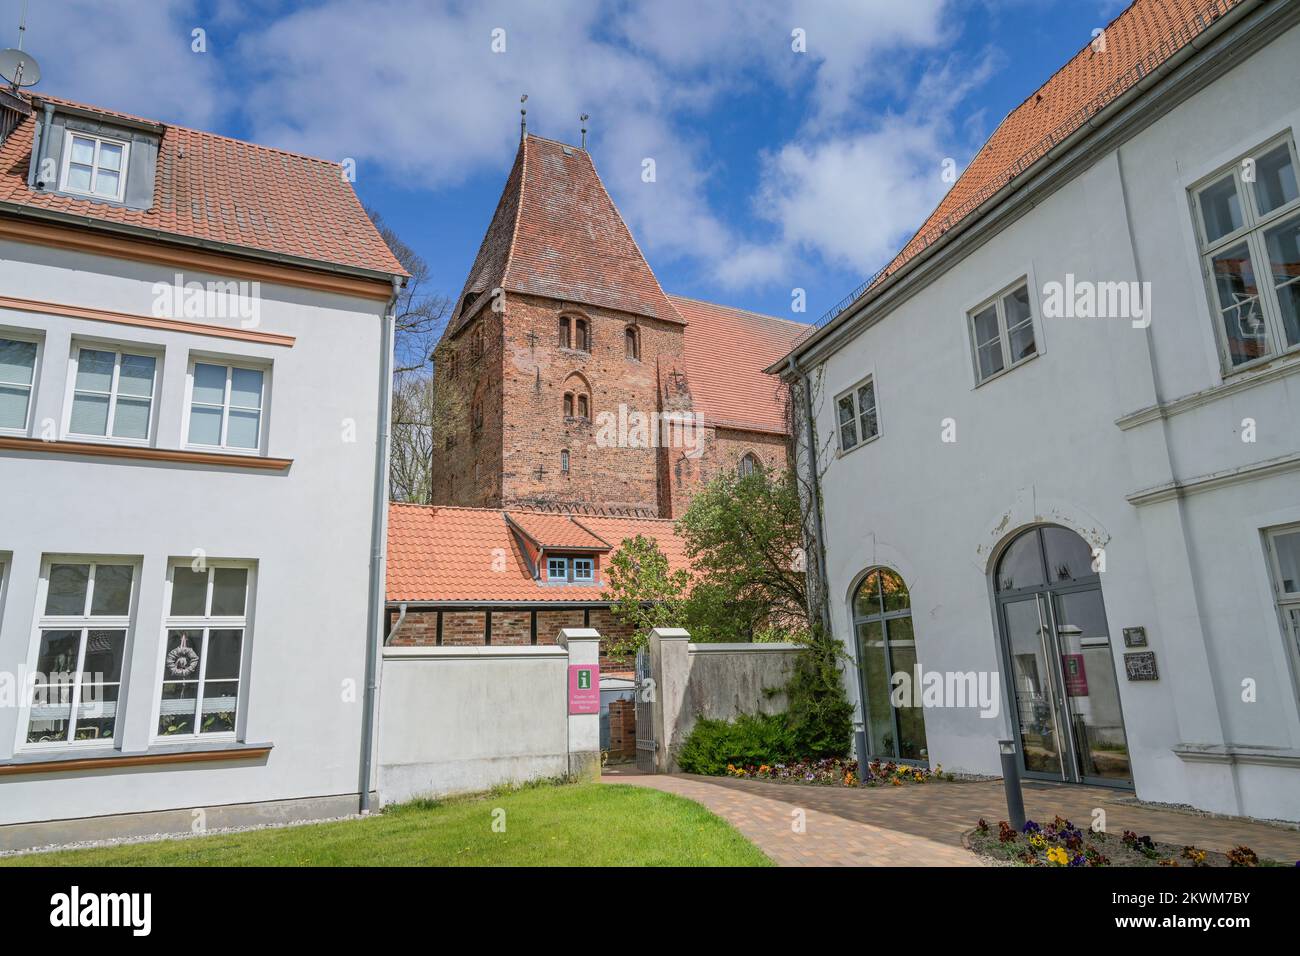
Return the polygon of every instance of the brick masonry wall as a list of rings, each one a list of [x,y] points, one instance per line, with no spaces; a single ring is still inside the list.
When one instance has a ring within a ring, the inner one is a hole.
[[[613,700],[609,706],[609,753],[611,757],[636,757],[636,736],[635,703],[630,700]]]
[[[578,628],[584,626],[584,612],[580,609],[556,610],[539,610],[537,617],[537,645],[554,645],[561,629],[566,628]]]
[[[704,453],[696,459],[685,458],[678,452],[670,470],[672,517],[680,517],[698,489],[722,472],[735,470],[745,454],[754,454],[767,470],[780,471],[786,469],[788,440],[786,436],[721,428],[707,428],[705,436]]]
[[[501,351],[502,313],[493,311],[490,302],[481,308],[476,318],[453,338],[445,336],[435,349],[434,432],[432,471],[432,503],[492,508],[500,504],[502,431]],[[477,435],[472,428],[471,409],[475,395],[480,398],[483,408],[483,425]],[[477,362],[473,361],[471,344],[476,328],[481,328],[484,342],[483,355]],[[449,372],[453,352],[455,356],[456,374]]]
[[[649,414],[658,410],[656,363],[659,354],[681,355],[683,335],[682,326],[595,307],[567,307],[553,300],[513,294],[507,297],[503,371],[503,501],[508,505],[585,503],[613,509],[639,509],[650,515],[659,514],[657,456],[655,448],[599,447],[596,440],[600,413],[618,414],[619,406]],[[563,314],[587,319],[591,330],[590,353],[559,345],[559,320]],[[591,403],[588,420],[564,417],[564,393],[589,388]],[[640,360],[626,357],[625,333],[629,324],[636,324],[640,338]],[[561,469],[561,449],[569,450],[570,470],[566,476]]]

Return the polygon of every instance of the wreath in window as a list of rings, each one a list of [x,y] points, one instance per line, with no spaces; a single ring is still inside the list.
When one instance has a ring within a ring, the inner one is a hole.
[[[166,656],[166,665],[171,676],[183,678],[188,677],[197,671],[199,664],[199,654],[187,645],[187,637],[182,636],[180,644],[168,652]]]

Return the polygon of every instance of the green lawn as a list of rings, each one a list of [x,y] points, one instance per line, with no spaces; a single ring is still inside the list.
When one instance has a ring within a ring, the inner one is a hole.
[[[668,866],[764,866],[772,863],[730,825],[690,800],[646,788],[592,783],[537,786],[480,796],[404,805],[370,818],[206,837],[37,854],[0,859],[0,866],[303,866],[394,865],[417,866]],[[504,809],[505,832],[493,832],[494,810]]]

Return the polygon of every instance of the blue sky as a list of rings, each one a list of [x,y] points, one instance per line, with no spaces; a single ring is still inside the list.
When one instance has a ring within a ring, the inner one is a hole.
[[[428,261],[436,288],[454,296],[460,289],[517,149],[519,95],[527,91],[530,131],[577,143],[580,112],[591,113],[588,149],[666,290],[790,317],[793,288],[806,289],[807,313],[791,317],[812,320],[887,261],[944,193],[944,159],[962,167],[1002,119],[1124,7],[1122,0],[519,0],[512,2],[437,3],[426,0],[317,0],[313,2],[200,0],[32,0],[25,46],[43,65],[41,89],[88,102],[337,160],[356,160],[358,193]],[[14,45],[21,0],[0,0],[0,42]],[[655,162],[655,182],[642,181],[646,158]],[[206,52],[193,52],[195,29],[203,30]],[[805,51],[795,52],[794,30],[804,31]],[[504,52],[492,50],[497,29],[504,30]]]

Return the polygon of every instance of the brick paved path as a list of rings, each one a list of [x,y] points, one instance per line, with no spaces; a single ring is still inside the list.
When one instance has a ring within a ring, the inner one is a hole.
[[[729,821],[780,865],[926,866],[979,865],[981,861],[961,846],[961,835],[982,816],[993,824],[1007,816],[1001,782],[929,783],[925,785],[858,789],[801,785],[687,775],[643,775],[630,768],[610,768],[601,779],[606,783],[647,786],[691,798]],[[1264,824],[1205,817],[1190,813],[1141,807],[1129,793],[1102,788],[1026,783],[1023,790],[1028,818],[1049,820],[1059,812],[1083,828],[1090,824],[1094,807],[1104,808],[1108,833],[1131,829],[1163,841],[1225,851],[1243,842],[1262,856],[1290,862],[1300,859],[1300,831]],[[792,828],[794,810],[804,810],[804,833]]]

